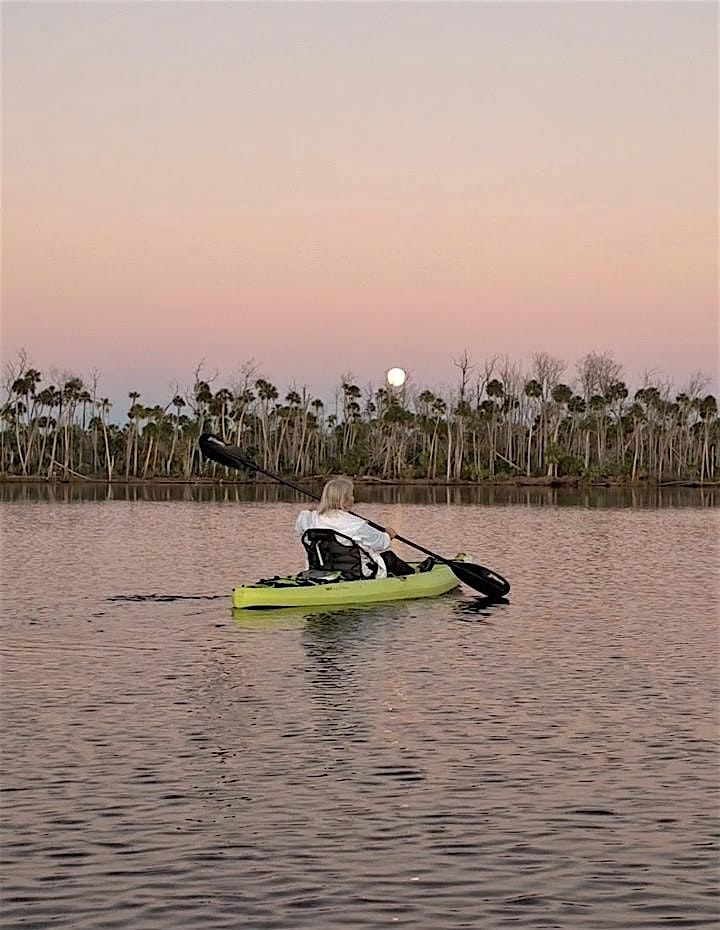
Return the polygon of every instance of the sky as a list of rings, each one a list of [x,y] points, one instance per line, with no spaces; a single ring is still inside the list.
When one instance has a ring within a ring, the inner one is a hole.
[[[481,368],[486,359],[506,356],[527,368],[535,351],[565,360],[570,381],[578,358],[589,352],[611,352],[637,387],[648,371],[681,387],[699,369],[718,385],[718,5],[713,2],[174,2],[33,2],[2,4],[2,355],[5,365],[23,348],[42,373],[100,374],[100,393],[119,399],[138,389],[145,404],[161,403],[192,383],[197,366],[219,386],[230,384],[248,360],[283,391],[293,383],[323,397],[347,374],[360,384],[381,383],[387,367],[400,364],[424,388],[453,383],[463,351]]]

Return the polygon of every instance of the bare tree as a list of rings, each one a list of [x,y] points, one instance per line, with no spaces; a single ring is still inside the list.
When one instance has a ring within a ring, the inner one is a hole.
[[[594,394],[605,395],[612,384],[623,379],[623,366],[614,359],[613,353],[608,351],[603,353],[591,352],[586,354],[577,362],[576,367],[581,387],[581,393],[587,404]]]

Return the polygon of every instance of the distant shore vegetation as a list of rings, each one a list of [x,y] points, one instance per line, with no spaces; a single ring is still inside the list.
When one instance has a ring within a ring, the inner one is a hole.
[[[499,356],[476,364],[466,352],[454,362],[456,383],[439,394],[409,380],[402,388],[361,386],[353,376],[340,375],[333,404],[323,402],[306,386],[282,390],[261,375],[255,362],[247,362],[230,385],[222,385],[197,366],[190,388],[174,390],[158,404],[146,405],[140,393],[130,388],[124,422],[101,391],[99,374],[45,378],[23,351],[5,370],[0,437],[0,474],[4,479],[87,480],[115,481],[146,480],[249,479],[201,458],[197,443],[205,431],[239,447],[264,468],[282,475],[306,478],[338,474],[391,481],[472,482],[538,479],[594,481],[711,482],[718,480],[719,425],[717,399],[707,391],[709,378],[696,372],[679,391],[669,382],[651,378],[631,392],[612,353],[587,353],[568,374],[566,363],[542,351],[534,354],[526,371],[517,363]]]

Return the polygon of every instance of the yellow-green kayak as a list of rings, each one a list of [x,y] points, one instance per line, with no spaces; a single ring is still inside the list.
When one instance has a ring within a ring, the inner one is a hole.
[[[351,581],[325,581],[321,583],[309,583],[300,576],[291,576],[235,587],[232,592],[233,608],[248,609],[290,607],[331,607],[370,604],[379,602],[431,597],[443,594],[458,586],[459,581],[447,565],[435,564],[431,570],[400,577]]]

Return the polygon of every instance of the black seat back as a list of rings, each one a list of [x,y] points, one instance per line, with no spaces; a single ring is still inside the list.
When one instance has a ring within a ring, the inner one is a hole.
[[[330,529],[317,528],[305,530],[301,540],[307,554],[308,564],[310,570],[339,571],[345,580],[359,580],[376,576],[378,566],[361,548],[354,540],[343,534]]]

